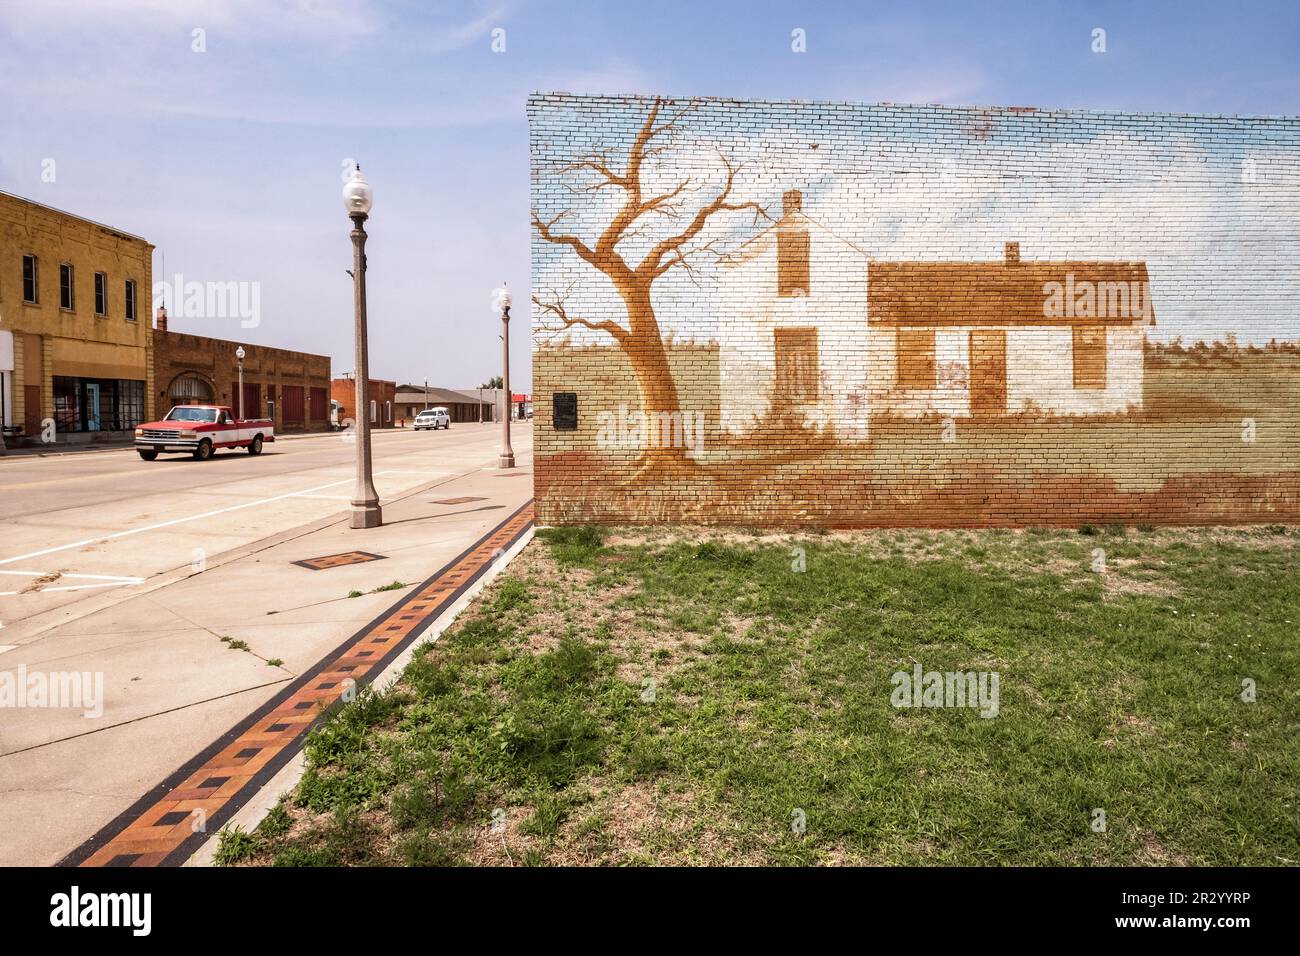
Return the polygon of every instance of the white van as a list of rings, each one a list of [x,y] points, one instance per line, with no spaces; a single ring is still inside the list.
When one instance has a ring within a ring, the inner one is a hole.
[[[450,428],[450,416],[446,407],[436,407],[421,411],[417,415],[414,422],[414,430],[446,428]]]

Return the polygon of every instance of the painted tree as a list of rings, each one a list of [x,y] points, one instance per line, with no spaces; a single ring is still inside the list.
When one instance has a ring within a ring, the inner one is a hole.
[[[569,313],[565,295],[533,296],[542,329],[548,321],[560,323],[555,332],[581,327],[609,334],[628,359],[636,379],[642,411],[648,415],[679,415],[680,403],[652,298],[652,285],[671,270],[680,269],[695,278],[698,256],[723,256],[716,239],[705,239],[702,235],[713,216],[750,211],[755,221],[772,218],[759,203],[732,201],[738,166],[720,153],[719,158],[726,177],[711,201],[696,205],[689,200],[704,187],[687,178],[660,192],[648,194],[643,183],[646,161],[672,147],[670,133],[687,113],[687,109],[661,120],[666,101],[657,97],[630,147],[621,173],[610,159],[608,149],[590,152],[561,168],[560,174],[577,174],[593,180],[580,189],[588,193],[614,187],[623,194],[615,214],[593,243],[557,228],[573,211],[566,210],[545,221],[533,210],[532,224],[543,241],[566,247],[613,282],[626,312],[626,325],[609,319],[591,320]],[[686,471],[696,467],[683,448],[645,448],[637,478]],[[631,263],[620,246],[635,237],[650,245],[639,262]],[[663,222],[672,224],[669,234],[659,237],[654,225]]]

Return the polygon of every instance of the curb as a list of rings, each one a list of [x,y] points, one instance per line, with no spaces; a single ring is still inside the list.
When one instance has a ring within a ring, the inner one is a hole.
[[[424,636],[480,580],[502,562],[498,559],[519,544],[533,526],[531,499],[425,581],[345,641],[179,768],[60,861],[58,866],[154,867],[182,865],[239,810],[265,789],[301,750],[308,732],[356,686],[388,675],[418,637]]]
[[[226,829],[241,828],[246,832],[252,832],[279,802],[282,796],[294,789],[300,781],[306,769],[305,752],[300,748],[287,764],[260,790],[249,798],[245,804],[230,817],[222,828],[214,832],[183,865],[187,867],[213,866],[215,856],[220,844],[220,834]],[[453,605],[442,612],[371,682],[372,686],[382,689],[395,682],[422,645],[436,642],[466,608],[514,559],[534,537],[534,528],[530,526],[524,534],[489,566],[488,570],[469,587]]]

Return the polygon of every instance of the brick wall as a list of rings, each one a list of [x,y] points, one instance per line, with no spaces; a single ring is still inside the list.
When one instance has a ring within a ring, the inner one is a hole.
[[[535,478],[542,523],[694,521],[756,525],[1069,525],[1093,522],[1184,523],[1300,521],[1300,196],[1300,119],[1270,118],[536,94],[529,101],[532,171]]]
[[[397,427],[399,414],[396,402],[396,382],[372,378],[368,380],[370,402],[374,404],[374,413],[371,418],[371,429]],[[340,421],[356,421],[356,383],[354,377],[335,378],[331,383],[331,399],[342,406]]]
[[[274,401],[275,429],[282,432],[324,431],[329,429],[328,415],[312,417],[306,397],[313,388],[327,390],[331,382],[329,357],[275,348],[244,344],[244,417],[268,417]],[[219,404],[228,404],[238,412],[238,360],[235,353],[239,343],[155,327],[152,337],[152,381],[157,415],[161,418],[185,390],[196,400],[207,398]],[[300,390],[304,396],[302,414],[286,415],[286,393]]]

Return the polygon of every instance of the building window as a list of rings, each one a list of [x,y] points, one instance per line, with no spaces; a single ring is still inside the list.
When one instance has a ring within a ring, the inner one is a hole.
[[[126,320],[133,322],[137,320],[136,304],[136,284],[134,280],[127,279],[124,285],[125,315]]]
[[[370,400],[370,423],[377,423],[378,418],[377,403],[375,400]]]
[[[934,389],[936,385],[935,329],[916,329],[898,328],[897,333],[897,355],[896,378],[898,387],[917,389]]]
[[[195,373],[189,372],[177,376],[170,385],[168,392],[168,399],[172,405],[213,404],[215,400],[214,390],[205,379]]]
[[[797,297],[806,296],[810,290],[810,236],[806,230],[779,229],[777,233],[778,280],[778,297]]]
[[[1073,332],[1073,384],[1076,389],[1104,389],[1106,385],[1107,346],[1105,327],[1074,327]]]
[[[94,277],[95,314],[102,317],[107,315],[107,275],[102,272],[95,272]]]
[[[127,431],[139,425],[143,418],[144,402],[144,382],[137,380],[120,380],[54,376],[53,385],[56,431],[62,432]]]
[[[23,255],[23,301],[32,304],[38,303],[38,261],[36,255]]]
[[[388,400],[385,404],[385,412],[386,416],[385,421],[391,424],[392,420],[392,402]]]
[[[817,401],[819,390],[818,338],[816,328],[790,328],[775,330],[775,383],[776,393],[774,398],[777,402],[804,403]]]
[[[60,308],[71,311],[75,309],[74,270],[72,264],[62,263],[60,267]]]

